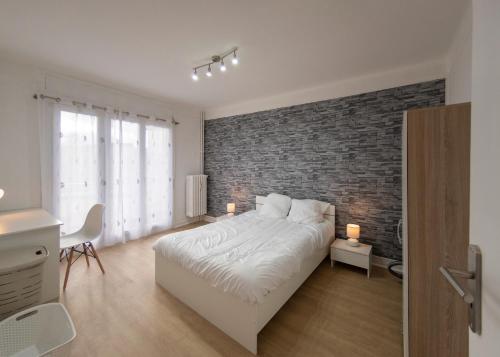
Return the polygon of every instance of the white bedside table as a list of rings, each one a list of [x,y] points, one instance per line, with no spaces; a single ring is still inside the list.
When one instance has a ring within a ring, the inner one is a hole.
[[[347,242],[347,240],[341,239],[336,239],[331,246],[331,263],[332,269],[336,260],[337,261],[363,268],[367,270],[367,276],[369,279],[371,272],[372,248],[371,245],[360,243],[360,245],[356,247],[350,246]]]

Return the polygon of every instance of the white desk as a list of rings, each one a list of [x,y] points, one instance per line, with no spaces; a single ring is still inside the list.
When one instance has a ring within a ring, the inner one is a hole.
[[[59,252],[60,228],[61,222],[42,209],[27,209],[14,211],[0,212],[0,250],[5,250],[22,247],[31,246],[45,246],[49,252],[49,256],[47,260],[44,264],[43,273],[43,280],[41,297],[42,302],[46,302],[58,299],[59,295]]]

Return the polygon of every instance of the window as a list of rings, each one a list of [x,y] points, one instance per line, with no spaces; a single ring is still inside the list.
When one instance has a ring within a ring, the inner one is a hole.
[[[131,116],[119,116],[113,113],[90,113],[73,111],[60,107],[55,112],[53,148],[54,170],[53,206],[55,213],[64,223],[62,230],[65,234],[72,233],[80,228],[88,211],[92,205],[99,202],[105,204],[105,231],[100,243],[108,245],[140,237],[153,232],[169,228],[172,222],[173,181],[172,148],[172,129],[166,125],[154,125],[152,120],[139,120]]]
[[[59,216],[63,221],[62,232],[66,234],[78,230],[82,222],[81,217],[85,217],[88,210],[93,204],[99,202],[99,179],[97,117],[65,111],[61,111],[59,143],[60,150],[59,155],[59,177],[55,189],[59,189]]]
[[[146,209],[147,225],[154,229],[166,226],[167,220],[171,219],[172,211],[166,206],[162,204],[169,197],[169,188],[172,184],[171,171],[172,173],[171,160],[163,153],[171,151],[171,132],[168,128],[147,125],[146,130],[145,144],[146,158],[145,172],[146,174]]]

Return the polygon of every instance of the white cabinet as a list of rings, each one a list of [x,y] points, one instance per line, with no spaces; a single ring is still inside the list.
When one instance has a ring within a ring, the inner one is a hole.
[[[360,243],[359,246],[354,247],[348,244],[346,240],[342,239],[336,239],[331,246],[331,262],[332,268],[336,260],[337,261],[342,262],[351,265],[366,269],[367,271],[367,276],[369,279],[371,272],[372,248],[371,245]]]
[[[34,246],[44,246],[50,254],[44,264],[43,271],[43,279],[41,297],[42,302],[57,300],[59,296],[59,260],[60,222],[43,209],[29,209],[14,211],[0,212],[0,251],[23,247]]]

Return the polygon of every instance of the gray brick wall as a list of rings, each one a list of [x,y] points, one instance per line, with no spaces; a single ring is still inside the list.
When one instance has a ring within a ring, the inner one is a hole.
[[[215,216],[224,215],[227,202],[236,202],[237,212],[243,212],[254,208],[256,195],[266,195],[272,192],[282,193],[295,198],[311,198],[333,203],[336,207],[336,229],[338,237],[345,237],[345,227],[348,222],[361,225],[361,241],[374,245],[374,254],[390,258],[401,258],[401,248],[397,241],[396,232],[397,224],[402,215],[401,167],[402,163],[402,112],[407,109],[443,105],[445,100],[445,80],[435,80],[422,83],[330,100],[205,121],[205,172],[208,176],[208,214]]]

